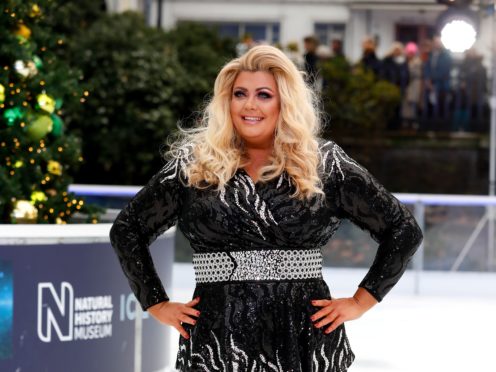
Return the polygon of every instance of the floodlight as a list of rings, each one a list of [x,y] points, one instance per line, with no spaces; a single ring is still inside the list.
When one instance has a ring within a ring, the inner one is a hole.
[[[479,22],[477,13],[471,10],[468,6],[469,1],[437,1],[439,2],[448,3],[452,5],[438,16],[436,23],[436,29],[440,34],[443,45],[448,49],[453,52],[461,53],[471,48],[474,44],[476,40],[479,26]]]
[[[441,35],[441,40],[444,46],[449,50],[453,52],[462,53],[471,48],[474,44],[476,40],[477,33],[473,25],[461,19],[455,19],[446,24],[442,29],[440,33]]]

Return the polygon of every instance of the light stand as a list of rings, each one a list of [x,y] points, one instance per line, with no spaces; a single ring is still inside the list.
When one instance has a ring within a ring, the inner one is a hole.
[[[489,195],[494,197],[496,189],[496,39],[495,35],[496,29],[496,16],[493,8],[492,18],[493,16],[493,21],[491,25],[492,31],[492,82],[491,95],[489,101],[491,113],[490,116],[490,134],[489,175]],[[487,263],[489,272],[495,267],[494,236],[495,231],[494,224],[494,207],[490,206],[488,208],[488,259]]]

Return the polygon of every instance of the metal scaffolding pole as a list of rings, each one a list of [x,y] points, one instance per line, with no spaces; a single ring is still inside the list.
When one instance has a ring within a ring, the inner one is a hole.
[[[150,26],[152,25],[151,16],[152,4],[152,0],[141,0],[143,1],[143,5],[142,7],[145,19],[147,25]]]
[[[422,241],[418,249],[413,258],[413,266],[415,271],[414,288],[414,294],[420,294],[420,280],[423,269],[424,257],[424,242]],[[425,204],[421,200],[417,200],[415,204],[414,214],[418,224],[422,231],[425,232]]]
[[[162,14],[163,4],[163,0],[157,0],[157,23],[156,27],[158,28],[162,28]]]

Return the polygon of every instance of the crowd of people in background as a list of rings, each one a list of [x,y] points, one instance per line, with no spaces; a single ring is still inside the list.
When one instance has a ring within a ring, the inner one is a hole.
[[[487,73],[483,63],[483,58],[474,47],[465,52],[462,59],[455,59],[449,51],[444,48],[439,35],[434,35],[432,39],[425,39],[418,44],[414,42],[402,43],[397,41],[392,44],[382,59],[377,54],[377,43],[373,37],[365,37],[362,42],[362,54],[360,60],[355,63],[350,62],[345,55],[342,40],[338,39],[332,40],[329,46],[320,44],[316,37],[308,36],[303,39],[304,53],[299,55],[296,43],[289,44],[286,51],[296,64],[306,72],[307,82],[325,95],[326,81],[319,72],[322,64],[328,61],[337,61],[348,64],[350,70],[359,67],[371,72],[375,78],[385,80],[397,86],[401,94],[401,102],[395,110],[395,114],[386,127],[390,130],[446,130],[454,132],[464,132],[476,130],[484,118],[484,111],[487,106]],[[242,54],[256,42],[247,35],[244,40],[238,44],[238,54]]]

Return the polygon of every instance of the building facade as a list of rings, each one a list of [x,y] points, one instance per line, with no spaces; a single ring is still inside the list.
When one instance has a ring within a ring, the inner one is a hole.
[[[150,25],[157,25],[158,9],[161,7],[160,25],[167,29],[182,21],[194,21],[217,26],[224,35],[239,37],[248,32],[257,40],[272,43],[278,43],[284,47],[290,43],[298,43],[300,52],[303,50],[303,37],[310,35],[316,35],[324,45],[330,45],[331,39],[342,39],[346,56],[352,61],[359,60],[361,53],[361,43],[366,34],[374,37],[378,43],[377,54],[382,58],[395,40],[405,42],[412,41],[419,42],[431,36],[438,14],[446,7],[434,1],[420,0],[397,1],[385,0],[197,0],[162,0],[160,7],[158,0],[107,0],[109,11],[122,11],[128,9],[137,9],[145,12]],[[479,35],[475,46],[479,53],[484,54],[484,63],[488,68],[491,63],[491,46],[494,41],[492,36],[496,31],[493,18],[481,16]]]

